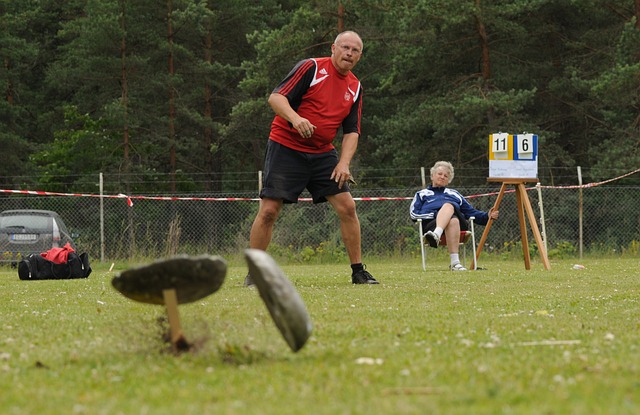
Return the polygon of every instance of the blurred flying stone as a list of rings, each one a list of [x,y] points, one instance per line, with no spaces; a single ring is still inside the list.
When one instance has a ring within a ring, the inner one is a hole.
[[[112,279],[112,286],[127,298],[144,303],[164,305],[165,301],[163,294],[164,290],[175,289],[178,304],[190,303],[206,297],[215,292],[220,288],[226,276],[227,268],[226,262],[222,257],[205,255],[194,257],[190,257],[185,254],[167,259],[159,260],[150,264],[126,270]]]
[[[279,330],[291,349],[296,352],[302,348],[311,334],[312,324],[303,300],[272,257],[262,250],[246,249],[245,254],[251,277],[260,295]]]

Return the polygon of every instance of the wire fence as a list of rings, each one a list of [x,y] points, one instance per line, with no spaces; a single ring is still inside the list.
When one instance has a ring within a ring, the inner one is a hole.
[[[79,234],[76,242],[79,251],[87,252],[93,260],[129,260],[135,258],[154,258],[180,254],[199,254],[206,253],[225,256],[241,254],[248,246],[249,232],[259,204],[255,191],[230,194],[181,194],[158,197],[132,197],[130,206],[125,198],[81,195],[5,194],[0,199],[0,210],[19,209],[44,209],[59,212],[71,232]],[[527,192],[538,221],[543,206],[544,222],[537,225],[544,235],[550,257],[561,255],[576,255],[583,246],[585,254],[596,253],[638,254],[640,242],[640,217],[638,210],[640,187],[607,185],[579,188],[569,186],[537,189],[529,186]],[[417,227],[409,218],[409,205],[419,185],[408,188],[376,189],[353,189],[362,230],[363,258],[395,256],[420,257],[420,250]],[[331,260],[346,256],[342,242],[338,219],[329,204],[316,205],[304,200],[295,205],[286,205],[275,227],[269,252],[276,257],[294,261]],[[508,191],[500,206],[500,218],[492,225],[482,254],[521,252],[521,233],[515,194]],[[494,205],[499,184],[479,187],[457,187],[476,208],[487,211]],[[531,252],[536,253],[535,241],[527,225]],[[478,226],[476,231],[479,235],[484,228]]]

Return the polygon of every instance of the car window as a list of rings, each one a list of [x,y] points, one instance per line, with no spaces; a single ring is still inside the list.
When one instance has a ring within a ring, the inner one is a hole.
[[[4,216],[0,217],[0,228],[19,228],[42,229],[48,229],[48,224],[49,218],[45,216],[16,215],[11,215],[9,216]]]

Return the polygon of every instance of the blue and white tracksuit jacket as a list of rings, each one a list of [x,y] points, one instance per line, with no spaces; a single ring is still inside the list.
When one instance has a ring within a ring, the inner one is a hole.
[[[430,186],[417,192],[410,206],[410,218],[414,221],[421,219],[426,222],[435,219],[437,213],[445,203],[450,203],[458,210],[462,213],[467,220],[471,217],[475,217],[474,222],[481,225],[486,225],[489,218],[489,213],[475,209],[457,190],[445,187],[434,187]]]

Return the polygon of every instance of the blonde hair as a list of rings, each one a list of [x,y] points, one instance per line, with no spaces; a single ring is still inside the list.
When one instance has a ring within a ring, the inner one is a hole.
[[[452,164],[450,162],[446,161],[437,161],[430,170],[430,174],[432,179],[434,175],[435,174],[437,169],[442,168],[448,170],[449,176],[449,180],[448,184],[452,182],[455,174],[454,173],[454,168]]]

